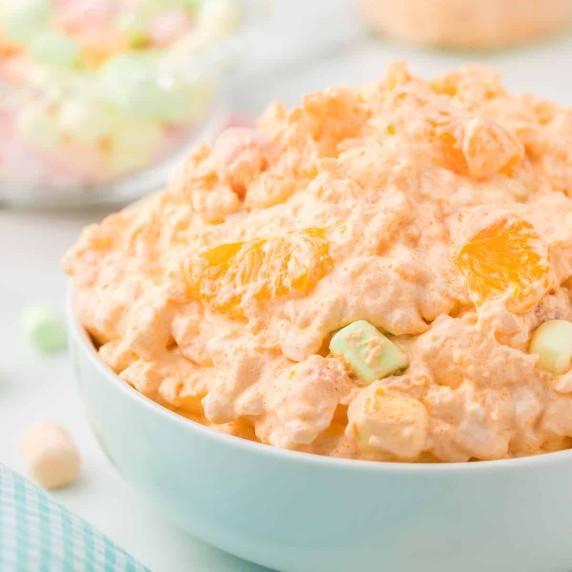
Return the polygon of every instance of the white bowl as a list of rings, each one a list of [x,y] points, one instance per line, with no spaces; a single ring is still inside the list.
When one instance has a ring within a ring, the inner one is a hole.
[[[82,397],[94,432],[118,472],[192,534],[235,555],[279,570],[322,572],[374,571],[553,572],[572,570],[572,450],[513,460],[458,464],[398,464],[336,459],[283,450],[226,435],[188,420],[147,399],[119,378],[101,361],[85,331],[78,323],[69,303],[70,347]]]

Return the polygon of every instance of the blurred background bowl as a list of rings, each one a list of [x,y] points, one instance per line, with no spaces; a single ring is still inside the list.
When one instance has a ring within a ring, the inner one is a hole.
[[[217,0],[203,4],[205,16],[196,30],[183,37],[160,57],[141,51],[130,51],[113,58],[91,73],[79,73],[48,66],[28,67],[16,59],[5,59],[0,90],[0,203],[18,207],[51,208],[73,208],[104,205],[120,206],[156,190],[166,184],[176,168],[198,142],[208,142],[228,124],[230,116],[226,94],[254,31],[260,25],[262,1],[256,0]]]
[[[572,2],[567,0],[457,0],[356,0],[366,23],[374,31],[400,41],[432,47],[467,50],[501,48],[534,40],[562,30],[572,23]]]

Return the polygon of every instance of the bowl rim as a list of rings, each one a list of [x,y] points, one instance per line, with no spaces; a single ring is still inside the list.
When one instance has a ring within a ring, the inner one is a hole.
[[[218,431],[170,410],[142,394],[119,377],[99,356],[87,332],[81,323],[75,311],[73,279],[69,281],[66,300],[66,313],[69,336],[78,344],[93,367],[112,387],[148,410],[150,414],[164,418],[168,422],[177,425],[184,431],[199,432],[206,438],[228,447],[236,447],[252,454],[257,454],[292,462],[333,469],[371,473],[388,473],[405,475],[460,474],[493,474],[506,471],[520,471],[526,468],[537,469],[554,465],[563,462],[572,462],[572,448],[516,458],[468,462],[415,463],[375,461],[334,457],[286,449],[243,438]]]

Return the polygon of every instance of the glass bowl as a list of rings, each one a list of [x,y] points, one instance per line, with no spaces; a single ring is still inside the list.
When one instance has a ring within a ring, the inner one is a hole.
[[[174,170],[197,142],[211,139],[228,123],[228,107],[224,98],[225,87],[258,19],[261,2],[253,0],[203,0],[203,5],[232,7],[234,14],[212,12],[211,18],[228,18],[219,25],[233,28],[217,34],[217,28],[189,33],[167,50],[130,51],[113,58],[89,73],[52,66],[39,65],[3,54],[0,46],[0,137],[0,204],[20,207],[59,208],[125,204],[156,190],[166,183]]]

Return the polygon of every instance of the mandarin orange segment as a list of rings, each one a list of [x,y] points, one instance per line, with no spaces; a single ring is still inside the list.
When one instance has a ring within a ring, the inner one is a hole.
[[[229,314],[240,315],[242,303],[245,297],[250,297],[258,301],[266,301],[293,294],[306,295],[331,268],[333,263],[329,253],[329,242],[325,235],[325,229],[310,228],[264,239],[223,244],[204,252],[190,263],[188,282],[190,293],[216,311]]]
[[[548,290],[550,267],[547,246],[542,241],[530,223],[517,217],[512,217],[504,220],[479,232],[460,248],[456,254],[455,261],[458,267],[466,277],[468,289],[472,299],[479,306],[488,301],[506,297],[508,309],[525,310],[533,306]]]
[[[467,160],[463,152],[460,144],[452,133],[445,131],[438,134],[437,138],[444,165],[455,173],[462,174],[467,174],[468,170]]]

